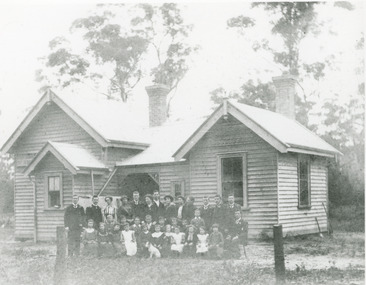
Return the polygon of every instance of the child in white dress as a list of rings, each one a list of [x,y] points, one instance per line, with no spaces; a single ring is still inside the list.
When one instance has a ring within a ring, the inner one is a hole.
[[[208,251],[208,236],[209,236],[205,231],[204,227],[200,227],[199,230],[199,234],[197,234],[197,238],[196,253],[202,256],[204,256]]]
[[[128,223],[124,225],[124,229],[121,234],[121,239],[125,246],[126,250],[126,255],[128,256],[132,256],[136,255],[137,249],[136,239],[133,231],[129,229],[129,225]]]
[[[177,225],[174,229],[174,233],[172,234],[171,235],[172,240],[171,251],[177,255],[175,256],[179,256],[183,251],[184,245],[185,234],[180,232],[180,229]]]

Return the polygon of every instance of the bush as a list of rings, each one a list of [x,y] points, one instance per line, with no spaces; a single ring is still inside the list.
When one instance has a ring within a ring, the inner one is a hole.
[[[330,217],[333,229],[336,230],[351,232],[365,232],[365,223],[364,216],[365,214],[364,209],[364,205],[355,204],[357,205],[349,205],[334,207],[334,205],[331,205],[330,210]]]

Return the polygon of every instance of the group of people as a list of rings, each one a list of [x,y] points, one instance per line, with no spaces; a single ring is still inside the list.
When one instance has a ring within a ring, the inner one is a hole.
[[[179,196],[175,199],[169,195],[164,196],[164,204],[160,199],[160,194],[157,189],[152,195],[147,194],[142,202],[138,191],[133,192],[133,198],[130,202],[127,196],[123,195],[118,202],[116,207],[112,205],[113,197],[104,198],[107,204],[103,209],[98,205],[99,197],[93,195],[91,206],[87,207],[85,212],[83,207],[78,204],[78,196],[74,196],[72,205],[66,208],[64,220],[66,229],[68,233],[68,252],[69,256],[80,254],[80,247],[82,243],[82,254],[88,256],[120,256],[161,257],[197,256],[201,257],[206,256],[213,258],[232,257],[236,258],[240,257],[240,249],[242,245],[244,250],[247,243],[248,223],[241,218],[241,206],[235,203],[235,198],[233,194],[228,194],[228,202],[224,204],[219,194],[214,197],[215,205],[211,206],[209,197],[203,197],[203,204],[199,207],[194,207],[194,198]]]

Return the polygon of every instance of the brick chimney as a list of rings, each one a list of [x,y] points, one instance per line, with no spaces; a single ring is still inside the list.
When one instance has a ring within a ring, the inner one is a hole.
[[[153,127],[162,125],[167,119],[167,96],[170,90],[168,86],[161,84],[154,84],[156,85],[149,86],[145,88],[147,93],[149,97],[149,127]]]
[[[272,78],[276,89],[276,97],[275,102],[276,108],[276,112],[280,113],[286,116],[291,119],[295,120],[295,101],[296,91],[295,87],[296,81],[296,77],[288,74],[284,74],[284,75]]]

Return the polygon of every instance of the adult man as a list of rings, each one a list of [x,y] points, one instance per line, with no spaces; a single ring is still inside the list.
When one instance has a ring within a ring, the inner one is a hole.
[[[92,198],[92,205],[86,208],[86,220],[92,219],[94,222],[94,228],[97,229],[99,228],[99,224],[103,221],[102,209],[98,206],[99,199],[97,195],[94,195]]]
[[[175,217],[176,219],[177,215],[177,210],[176,206],[173,202],[174,198],[170,195],[166,195],[164,198],[165,202],[165,215],[164,215],[168,223],[172,222],[171,221],[171,218]]]
[[[164,216],[165,212],[165,208],[164,204],[160,201],[160,193],[157,189],[153,191],[153,201],[155,204],[157,208],[156,217]]]
[[[248,222],[244,221],[241,216],[241,210],[236,210],[234,216],[235,216],[235,220],[232,224],[230,231],[232,238],[232,245],[233,253],[236,253],[236,257],[240,257],[240,253],[238,256],[238,254],[240,251],[239,245],[243,245],[244,253],[246,256],[245,247],[247,245],[248,235]]]
[[[207,229],[210,229],[212,224],[212,218],[213,210],[211,206],[210,208],[209,202],[209,198],[208,196],[204,196],[203,199],[203,206],[200,207],[201,218],[204,220],[205,224]]]
[[[234,193],[229,193],[228,198],[228,202],[229,203],[225,204],[225,220],[227,225],[229,225],[233,222],[235,214],[236,211],[240,211],[241,210],[241,206],[239,204],[235,203],[235,200]]]
[[[133,194],[133,200],[131,204],[132,208],[133,217],[139,217],[142,219],[144,219],[143,204],[140,200],[140,195],[138,191],[134,191]]]
[[[79,197],[76,195],[73,196],[72,204],[66,208],[64,216],[64,220],[65,228],[68,233],[68,255],[71,256],[76,255],[77,257],[80,253],[80,238],[83,225],[85,219],[85,215],[84,208],[78,204]]]
[[[219,226],[220,231],[223,231],[225,227],[225,209],[222,203],[222,199],[220,195],[215,195],[214,199],[215,203],[215,205],[213,209],[212,218],[212,223],[217,223]]]

